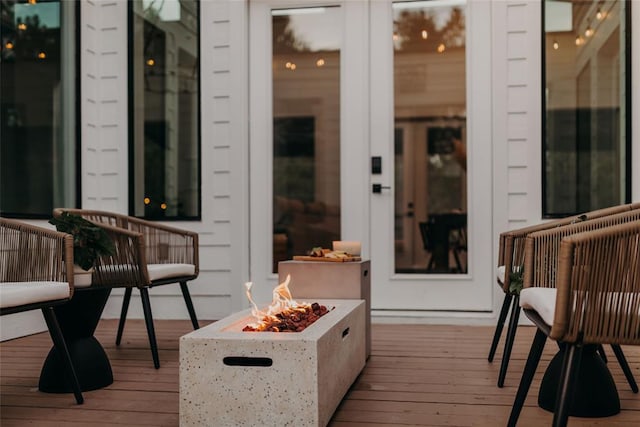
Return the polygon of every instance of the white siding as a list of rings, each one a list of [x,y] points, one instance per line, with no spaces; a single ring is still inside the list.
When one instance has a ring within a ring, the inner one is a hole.
[[[523,1],[494,2],[493,16],[494,20],[494,98],[494,182],[495,236],[505,230],[541,221],[541,118],[540,114],[541,102],[541,51],[540,35],[541,27],[541,5],[539,0]]]
[[[202,1],[200,5],[201,27],[201,109],[202,221],[171,223],[176,226],[197,231],[200,237],[200,276],[189,286],[199,319],[219,319],[239,308],[242,285],[246,280],[247,215],[234,212],[246,212],[246,154],[247,137],[246,90],[246,40],[246,16],[244,2]],[[82,185],[82,207],[128,213],[128,54],[127,1],[92,1],[86,0],[81,3],[81,25]],[[153,289],[151,293],[154,318],[189,318],[178,285],[170,285]],[[113,292],[102,316],[109,318],[118,317],[123,293],[119,288]],[[134,292],[129,317],[143,317],[138,293]]]

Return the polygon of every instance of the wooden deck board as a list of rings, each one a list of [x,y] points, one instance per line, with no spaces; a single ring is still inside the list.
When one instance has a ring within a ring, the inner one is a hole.
[[[493,331],[493,327],[373,324],[372,354],[366,366],[334,415],[330,427],[466,426],[483,427],[505,426],[534,331],[532,327],[519,327],[505,386],[500,390],[496,385],[501,357],[500,348],[493,364],[487,363],[486,356]],[[30,425],[43,427],[114,426],[177,426],[179,421],[178,338],[191,330],[189,321],[156,321],[161,367],[158,371],[153,368],[143,320],[128,320],[121,347],[114,345],[116,320],[102,320],[96,333],[111,361],[115,382],[107,388],[84,393],[86,403],[77,406],[71,394],[50,394],[38,392],[37,386],[40,369],[51,345],[49,335],[44,333],[0,343],[0,425],[7,427]],[[569,425],[573,427],[601,426],[626,427],[640,425],[640,396],[631,392],[612,352],[608,350],[611,370],[617,385],[623,410],[618,416],[598,419],[571,418]],[[536,398],[542,371],[555,352],[555,344],[548,342],[518,425],[524,427],[549,426],[553,415],[537,407]],[[640,378],[640,348],[625,346],[625,353],[636,378]]]

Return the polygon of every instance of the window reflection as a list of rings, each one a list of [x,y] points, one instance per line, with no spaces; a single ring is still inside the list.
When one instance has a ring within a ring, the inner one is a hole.
[[[272,11],[273,131],[273,272],[277,271],[277,261],[289,259],[295,255],[304,255],[314,247],[331,248],[333,240],[340,240],[340,48],[341,41],[340,12],[339,7],[279,10]]]
[[[620,1],[548,1],[544,3],[545,16],[545,91],[544,174],[544,188],[543,211],[546,216],[565,216],[623,203],[629,198],[629,171],[626,166],[630,138],[629,125],[626,120],[629,93],[627,79],[629,54],[624,30],[627,26],[628,2]]]
[[[133,41],[130,54],[133,73],[131,100],[133,115],[130,125],[133,130],[133,165],[131,178],[133,211],[135,215],[154,219],[167,218],[194,219],[200,216],[199,68],[199,2],[192,0],[165,0],[161,2],[150,0],[138,0],[130,4],[133,10]]]
[[[394,48],[395,154],[395,272],[400,273],[467,273],[467,256],[466,233],[467,222],[466,139],[465,1],[449,1],[445,2],[401,2],[393,4],[394,20],[393,44]]]
[[[0,74],[1,78],[0,121],[0,212],[4,215],[36,217],[50,217],[54,206],[75,206],[75,107],[75,90],[72,82],[75,71],[74,61],[62,61],[75,56],[73,43],[62,46],[62,32],[74,34],[75,4],[55,1],[31,3],[27,1],[3,1],[0,27],[1,51]]]

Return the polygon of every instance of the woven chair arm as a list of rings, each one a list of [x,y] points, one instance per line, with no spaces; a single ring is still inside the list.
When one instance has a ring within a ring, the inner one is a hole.
[[[572,235],[563,239],[560,246],[556,309],[551,335],[553,339],[572,342],[624,344],[640,344],[640,220],[603,228]]]
[[[96,286],[115,287],[142,287],[146,286],[150,283],[145,254],[144,236],[140,233],[103,223],[95,222],[94,223],[104,229],[114,243],[115,250],[113,255],[108,255],[100,256],[96,262],[95,269],[92,278],[92,284]]]
[[[198,274],[199,268],[198,234],[194,232],[170,226],[133,217],[129,217],[128,229],[143,233],[146,246],[146,257],[148,263],[178,263],[193,264],[196,269],[196,274]]]
[[[525,250],[524,275],[524,287],[556,287],[557,273],[558,268],[560,244],[563,238],[581,232],[596,230],[615,225],[640,220],[640,209],[635,209],[612,215],[604,216],[594,219],[561,226],[529,234],[526,239]]]
[[[4,218],[0,218],[0,282],[52,281],[69,283],[71,296],[74,290],[73,257],[73,237],[68,234],[17,221]]]

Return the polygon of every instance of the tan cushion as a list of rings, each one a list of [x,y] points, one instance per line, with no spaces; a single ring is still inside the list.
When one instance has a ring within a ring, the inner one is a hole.
[[[531,287],[529,288],[524,288],[520,293],[520,299],[519,303],[522,308],[531,309],[536,311],[548,326],[553,325],[556,301],[557,288],[551,288]]]
[[[147,267],[149,275],[150,280],[152,281],[170,278],[175,277],[188,276],[192,276],[195,272],[195,265],[191,264],[148,264]]]
[[[65,282],[45,281],[32,281],[28,282],[6,282],[0,283],[0,308],[16,307],[23,305],[69,298],[70,294],[70,290],[69,283]]]

